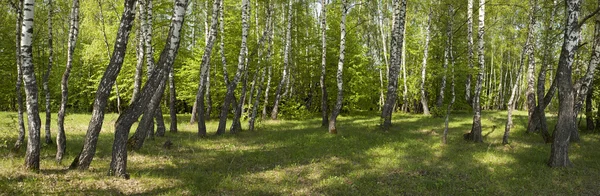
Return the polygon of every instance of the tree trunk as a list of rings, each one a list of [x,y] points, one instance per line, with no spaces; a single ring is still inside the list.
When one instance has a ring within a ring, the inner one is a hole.
[[[404,37],[405,20],[406,12],[406,0],[393,0],[394,14],[394,22],[392,27],[391,52],[391,64],[389,73],[388,78],[388,83],[386,99],[381,115],[382,121],[381,125],[384,130],[388,130],[392,125],[391,121],[393,109],[396,102],[398,82],[398,73],[400,68],[401,56],[398,55],[400,51],[402,51],[403,47],[402,45]]]
[[[289,0],[291,1],[288,1],[288,10],[287,23],[285,43],[284,56],[284,64],[282,77],[276,90],[274,105],[271,114],[271,119],[276,121],[278,113],[278,109],[282,94],[281,95],[282,88],[286,85],[287,85],[286,79],[288,79],[288,74],[289,60],[291,44],[291,37],[292,15],[292,6],[293,0]]]
[[[247,41],[249,25],[248,23],[249,17],[248,9],[249,5],[249,0],[242,0],[242,36],[240,52],[238,58],[238,63],[236,72],[233,79],[227,86],[227,90],[224,102],[222,106],[219,124],[217,130],[217,134],[222,134],[225,132],[225,128],[227,119],[227,114],[229,110],[229,105],[233,96],[234,92],[237,87],[239,81],[244,71],[245,59],[247,55]],[[232,130],[232,132],[237,132],[236,130]],[[233,124],[237,123],[235,120]],[[240,110],[235,112],[241,112]]]
[[[142,81],[144,58],[144,37],[142,34],[143,30],[142,29],[143,21],[142,23],[144,13],[142,13],[142,8],[143,3],[139,3],[138,6],[138,20],[139,22],[138,27],[136,33],[136,39],[137,43],[136,48],[136,67],[134,79],[134,84],[132,96],[130,103],[131,104],[137,97],[139,93],[140,88]]]
[[[425,34],[426,34],[423,57],[421,75],[421,83],[420,87],[421,95],[421,102],[423,109],[423,114],[426,115],[430,115],[429,109],[427,101],[427,97],[425,89],[426,73],[427,60],[428,56],[428,51],[430,36],[431,21],[432,9],[430,8],[429,16],[428,17],[426,29]]]
[[[591,87],[586,97],[586,128],[588,131],[592,131],[595,129],[593,117],[593,107],[592,103],[593,91],[593,87]]]
[[[50,95],[48,83],[53,63],[53,40],[52,25],[53,9],[52,0],[48,0],[47,7],[48,5],[48,38],[47,36],[49,54],[48,55],[48,63],[46,71],[43,77],[43,86],[45,97],[45,109],[46,113],[45,130],[45,144],[52,144],[51,129],[50,131],[51,121]]]
[[[180,43],[180,34],[187,6],[187,0],[176,0],[168,37],[164,48],[160,56],[158,64],[150,75],[148,80],[143,88],[139,99],[135,100],[131,106],[119,116],[115,125],[115,137],[112,150],[113,151],[109,174],[114,175],[128,179],[130,175],[126,172],[127,164],[127,148],[126,144],[129,131],[132,125],[142,113],[145,110],[159,109],[160,102],[165,86],[167,73],[173,66],[178,50]],[[151,110],[148,114],[154,114]],[[151,115],[147,116],[151,119]]]
[[[28,120],[28,128],[29,132],[28,136],[27,147],[25,158],[25,168],[33,170],[40,170],[40,133],[41,121],[39,116],[38,97],[38,88],[36,82],[35,72],[33,63],[32,46],[34,11],[34,0],[24,0],[23,5],[23,18],[21,32],[21,45],[20,43],[22,64],[23,78],[26,96],[26,101]]]
[[[581,1],[579,0],[566,0],[566,18],[564,40],[559,60],[557,73],[556,77],[558,90],[559,106],[558,119],[553,136],[554,140],[552,144],[551,155],[548,164],[551,167],[571,167],[572,164],[568,156],[568,151],[571,132],[576,128],[574,116],[574,94],[572,81],[571,77],[572,73],[572,65],[575,53],[578,47],[580,29],[578,25],[578,19]]]
[[[326,33],[327,26],[326,19],[326,0],[321,0],[321,41],[322,45],[321,50],[321,73],[320,77],[321,95],[321,115],[322,113],[321,127],[325,127],[329,125],[328,114],[328,97],[325,80],[326,74],[326,48],[327,50]]]
[[[442,139],[442,143],[445,144],[447,143],[447,138],[449,123],[450,112],[455,101],[455,86],[454,67],[453,44],[453,37],[452,33],[453,31],[454,9],[452,4],[450,4],[448,9],[449,9],[448,15],[449,19],[448,20],[447,35],[448,39],[447,44],[447,53],[446,59],[447,61],[449,57],[451,68],[451,91],[452,97],[450,102],[447,107],[445,122],[445,126]]]
[[[329,121],[329,134],[337,134],[337,130],[336,125],[337,117],[341,111],[343,98],[343,69],[345,57],[345,53],[346,31],[346,17],[348,10],[347,0],[342,0],[342,4],[340,28],[341,33],[340,38],[340,46],[339,53],[340,51],[339,58],[338,67],[336,76],[337,82],[338,91],[337,96],[336,103],[332,111],[331,117]]]
[[[177,101],[176,96],[175,82],[174,75],[174,68],[170,68],[168,77],[169,83],[169,101],[170,121],[170,132],[175,133],[178,131],[177,128],[177,120],[176,101]]]
[[[16,44],[15,51],[16,55],[17,73],[17,78],[15,88],[15,93],[17,97],[18,109],[18,127],[19,135],[17,140],[14,146],[15,151],[19,150],[24,141],[25,133],[24,121],[23,116],[23,100],[21,87],[23,78],[22,69],[21,43],[21,35],[22,37],[21,31],[23,19],[23,0],[19,0],[16,10],[17,14],[15,37],[16,37]]]
[[[516,97],[518,86],[519,86],[523,67],[523,63],[522,62],[519,66],[517,73],[516,80],[516,81],[512,87],[511,95],[507,104],[508,110],[507,117],[507,121],[505,127],[505,131],[503,137],[503,144],[509,144],[508,140],[511,128],[513,127],[513,124],[512,113],[515,108],[516,101]]]
[[[93,107],[92,116],[87,131],[84,143],[82,150],[72,163],[70,167],[72,169],[78,168],[83,170],[88,169],[95,154],[98,138],[104,118],[104,110],[107,104],[107,100],[113,84],[114,83],[123,63],[130,32],[135,15],[135,0],[126,0],[124,4],[124,9],[116,39],[112,56],[109,64],[100,82],[97,90]]]
[[[535,81],[535,75],[534,77],[535,68],[534,43],[535,45],[534,29],[536,21],[535,17],[537,4],[537,0],[530,0],[531,11],[529,18],[530,20],[528,30],[527,40],[526,44],[527,50],[529,56],[528,60],[527,83],[526,97],[527,99],[528,121],[531,121],[536,106],[535,87],[534,89]]]
[[[598,63],[600,63],[600,15],[596,14],[595,19],[594,44],[588,67],[586,73],[583,78],[576,82],[574,88],[578,93],[575,98],[574,113],[574,119],[578,115],[582,108],[583,103],[585,99],[590,99],[590,108],[591,106],[591,90],[593,82],[594,76]],[[580,140],[578,130],[574,129],[571,135],[570,141],[577,142]],[[600,9],[600,4],[598,6]],[[586,101],[586,106],[588,105]],[[586,117],[588,116],[586,113]]]
[[[66,110],[66,106],[68,102],[68,81],[73,63],[73,57],[75,50],[77,40],[79,31],[79,0],[73,0],[70,17],[69,41],[68,43],[67,60],[66,67],[62,77],[61,86],[61,92],[62,96],[60,108],[59,108],[57,124],[58,125],[57,138],[57,148],[56,161],[61,162],[66,149],[66,139],[64,127],[64,119]]]
[[[407,77],[406,69],[406,39],[403,39],[402,43],[401,58],[401,63],[400,61],[402,72],[403,70],[403,82],[404,86],[403,93],[403,98],[402,111],[404,112],[408,112],[408,107],[409,103],[408,96]],[[403,35],[407,34],[406,33],[406,26],[404,25],[403,31]],[[388,76],[389,78],[389,73]]]
[[[465,92],[465,98],[468,104],[472,106],[471,89],[471,83],[472,77],[471,70],[473,70],[474,64],[473,60],[474,56],[473,48],[474,44],[473,39],[473,0],[468,0],[467,11],[467,43],[468,61],[469,71],[467,77]]]
[[[197,123],[198,125],[198,136],[206,136],[206,130],[204,110],[204,99],[206,87],[205,86],[208,73],[208,68],[210,65],[210,56],[212,52],[213,47],[217,32],[217,22],[220,10],[222,9],[222,0],[214,0],[212,8],[211,21],[210,29],[208,33],[207,44],[206,44],[200,67],[201,71],[200,79],[196,96],[195,105],[197,102],[197,108],[194,113],[198,119]]]
[[[477,78],[477,83],[475,87],[474,97],[472,98],[473,102],[473,107],[474,113],[472,129],[468,136],[471,136],[467,139],[477,142],[483,142],[481,122],[481,107],[480,100],[483,80],[485,70],[484,47],[484,40],[485,26],[484,22],[485,16],[485,0],[480,0],[479,5],[479,22],[478,37],[478,61],[480,67],[480,71]]]

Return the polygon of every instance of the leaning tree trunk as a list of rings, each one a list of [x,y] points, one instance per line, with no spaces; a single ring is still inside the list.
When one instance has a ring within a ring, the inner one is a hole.
[[[449,19],[448,20],[447,35],[448,39],[447,44],[447,51],[446,62],[449,58],[451,66],[451,91],[452,97],[450,102],[447,107],[445,122],[445,126],[442,138],[442,143],[446,144],[447,142],[447,138],[449,123],[449,118],[452,107],[455,101],[455,86],[454,67],[453,44],[453,35],[452,37],[454,14],[454,9],[452,4],[450,4],[448,9],[449,9],[448,15]]]
[[[558,90],[559,107],[558,118],[553,135],[554,140],[553,141],[551,151],[551,155],[548,161],[548,165],[551,167],[571,167],[572,164],[568,156],[568,151],[571,132],[576,128],[574,116],[574,94],[571,76],[572,76],[572,65],[575,53],[578,47],[580,29],[578,25],[578,18],[581,4],[580,0],[566,0],[566,19],[564,35],[564,39],[558,65],[556,77]]]
[[[547,24],[548,28],[544,36],[544,46],[542,61],[542,66],[538,75],[537,88],[537,95],[538,103],[528,124],[527,131],[528,133],[535,132],[538,127],[542,134],[543,138],[546,143],[551,143],[552,141],[549,133],[547,128],[547,124],[545,114],[545,109],[552,99],[555,93],[556,85],[554,82],[546,94],[544,96],[545,90],[546,75],[548,68],[552,67],[553,62],[552,57],[552,53],[554,50],[554,45],[551,38],[553,31],[554,21],[557,10],[557,1],[555,0],[553,2],[553,7],[550,19]]]
[[[282,77],[276,90],[275,98],[273,108],[271,114],[271,119],[276,121],[279,110],[279,104],[281,99],[282,93],[282,87],[283,89],[286,84],[286,80],[288,77],[289,58],[290,54],[291,42],[291,37],[292,15],[292,6],[293,0],[289,0],[291,1],[288,1],[288,9],[287,22],[285,42],[284,57],[284,64]]]
[[[469,71],[467,77],[465,92],[465,98],[468,104],[472,105],[471,89],[471,85],[472,75],[470,70],[473,70],[474,64],[473,60],[474,56],[473,48],[474,44],[473,39],[473,0],[468,0],[467,11],[467,51],[468,55],[467,59],[469,68]]]
[[[329,134],[337,134],[337,130],[336,125],[337,117],[341,111],[343,98],[343,69],[345,57],[346,30],[346,17],[348,10],[347,0],[342,0],[342,4],[340,28],[341,33],[340,38],[340,46],[339,53],[340,51],[339,58],[338,67],[336,76],[337,82],[338,91],[335,105],[332,111],[331,117],[329,121]]]
[[[397,95],[398,81],[398,75],[400,67],[401,57],[399,54],[403,47],[402,45],[404,37],[405,20],[406,12],[406,0],[393,0],[394,14],[394,22],[392,26],[391,51],[391,64],[389,73],[388,78],[388,83],[386,99],[382,112],[381,118],[382,122],[381,124],[383,129],[385,130],[389,129],[392,125],[391,121],[393,109],[396,102]]]
[[[176,0],[168,37],[164,48],[160,56],[158,64],[150,75],[148,80],[143,88],[139,99],[135,100],[131,106],[119,116],[115,125],[115,137],[113,145],[113,151],[109,174],[129,179],[129,175],[126,171],[127,165],[127,148],[126,144],[129,131],[132,125],[147,108],[154,109],[159,109],[160,102],[165,86],[167,72],[172,68],[179,49],[181,31],[187,6],[187,0]],[[151,119],[151,114],[147,116]]]
[[[204,110],[204,97],[205,95],[204,90],[206,90],[205,83],[206,85],[206,78],[208,74],[208,68],[210,65],[210,56],[212,52],[213,47],[217,32],[217,22],[222,2],[222,0],[214,0],[212,8],[211,24],[210,29],[208,33],[208,40],[202,57],[202,61],[200,66],[201,72],[195,103],[197,103],[197,108],[194,114],[197,116],[198,122],[197,120],[198,130],[198,136],[206,136],[206,128]]]
[[[425,41],[423,59],[422,63],[421,78],[421,83],[420,87],[421,95],[421,103],[423,107],[423,111],[424,115],[430,115],[429,109],[427,101],[427,97],[425,89],[426,73],[427,61],[428,55],[428,51],[430,36],[431,21],[432,9],[430,8],[429,16],[427,22],[426,30],[425,32],[426,36]]]
[[[269,94],[271,80],[272,72],[272,60],[271,62],[273,39],[274,33],[273,22],[271,21],[269,25],[271,29],[269,30],[271,31],[269,34],[268,41],[268,45],[269,45],[267,49],[266,61],[268,62],[267,67],[268,72],[267,75],[267,82],[265,90],[263,107],[262,110],[262,118],[264,121],[267,117],[267,109]]]
[[[21,32],[21,53],[23,78],[26,96],[26,101],[28,120],[28,128],[29,132],[28,136],[27,147],[25,158],[25,168],[35,170],[39,170],[40,154],[40,132],[41,122],[39,114],[38,99],[38,89],[36,81],[35,72],[33,63],[32,46],[34,11],[34,0],[24,0],[23,5],[23,18]]]
[[[512,114],[515,108],[516,100],[517,89],[521,83],[520,81],[522,77],[522,75],[521,77],[523,67],[523,63],[522,62],[519,66],[516,77],[516,81],[512,87],[511,95],[508,101],[507,106],[508,111],[507,114],[507,121],[505,127],[505,131],[503,137],[503,144],[509,144],[508,140],[510,133],[511,127],[512,129],[513,123]]]
[[[45,130],[45,144],[51,144],[52,142],[50,126],[51,126],[51,117],[50,98],[50,94],[48,86],[48,83],[53,63],[53,40],[52,25],[53,9],[52,4],[52,0],[48,0],[48,37],[47,37],[49,53],[48,56],[48,63],[46,71],[43,77],[43,86],[45,97],[45,109],[46,113]]]
[[[88,169],[95,154],[97,142],[104,118],[104,110],[107,104],[107,100],[115,80],[121,69],[126,52],[126,49],[129,38],[129,34],[135,17],[135,0],[126,0],[124,4],[124,9],[116,39],[112,56],[109,64],[99,84],[93,107],[92,116],[87,131],[84,143],[82,150],[74,160],[70,167],[72,169],[76,168],[84,170],[84,169]]]
[[[57,150],[56,159],[59,163],[62,159],[66,149],[66,139],[64,127],[64,119],[66,110],[66,106],[68,102],[68,81],[73,62],[73,57],[75,50],[77,40],[79,31],[79,0],[73,0],[70,17],[70,23],[69,36],[66,67],[62,77],[61,86],[61,92],[62,96],[60,108],[59,108],[57,124],[58,125],[57,138]]]
[[[527,81],[526,100],[528,112],[528,121],[531,121],[536,106],[535,87],[534,89],[535,81],[535,75],[534,77],[535,68],[534,43],[535,45],[534,29],[536,21],[535,14],[536,14],[537,0],[530,0],[531,11],[529,18],[530,22],[529,23],[527,39],[526,44],[527,50],[526,50],[529,56],[528,60],[527,77]]]
[[[322,51],[321,56],[321,73],[320,77],[321,97],[321,112],[322,116],[321,125],[323,127],[327,126],[329,122],[328,117],[328,102],[326,86],[325,82],[326,72],[326,30],[327,26],[326,19],[326,0],[321,0],[321,41],[322,45],[321,50]]]
[[[141,28],[142,22],[138,23],[138,27],[136,33],[136,42],[137,40],[136,48],[136,67],[134,79],[134,84],[132,96],[130,103],[131,104],[137,97],[139,93],[140,88],[142,81],[143,68],[144,58],[144,44],[142,32],[142,26]],[[138,9],[138,21],[142,20],[141,16],[142,14],[141,9]],[[137,7],[141,7],[141,2]]]
[[[23,14],[23,0],[19,0],[16,10],[17,12],[16,29],[15,33],[16,43],[15,51],[16,55],[17,73],[17,78],[15,88],[15,93],[17,97],[18,109],[17,107],[18,113],[18,127],[19,135],[14,147],[15,150],[19,150],[24,141],[25,133],[24,121],[23,116],[23,100],[21,87],[23,78],[22,71],[21,43],[21,33]]]
[[[481,106],[480,101],[484,72],[485,72],[484,45],[484,38],[485,28],[484,24],[485,14],[485,0],[480,0],[479,5],[479,22],[478,37],[478,58],[480,69],[478,76],[473,98],[472,97],[474,114],[473,120],[472,129],[469,135],[468,139],[477,142],[483,142],[481,122]]]
[[[573,112],[574,112],[574,120],[576,117],[579,113],[581,111],[584,100],[591,95],[590,90],[591,89],[595,71],[597,66],[600,61],[600,15],[596,15],[595,18],[594,44],[588,67],[586,73],[583,78],[576,82],[574,89],[578,90],[578,94],[576,95]],[[570,141],[576,142],[580,141],[578,130],[574,129],[571,135]],[[591,97],[590,98],[590,104],[591,106]],[[598,6],[600,9],[600,4]],[[588,116],[586,113],[586,117]]]
[[[227,114],[229,110],[231,99],[235,99],[233,95],[238,83],[241,78],[242,74],[245,70],[244,65],[245,59],[247,55],[247,41],[249,25],[248,23],[249,17],[248,9],[249,5],[249,0],[242,0],[242,35],[240,52],[239,52],[237,69],[233,79],[227,86],[227,90],[224,102],[222,106],[219,124],[217,130],[217,134],[222,134],[225,132],[225,128],[227,119]],[[237,107],[234,103],[232,107]],[[237,112],[241,112],[238,107]],[[232,130],[233,133],[238,131]],[[234,124],[236,123],[234,120]]]

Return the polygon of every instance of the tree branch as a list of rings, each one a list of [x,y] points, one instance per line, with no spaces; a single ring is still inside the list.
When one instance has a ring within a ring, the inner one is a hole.
[[[588,15],[584,18],[578,23],[577,28],[579,28],[589,19],[595,15],[599,12],[600,12],[600,7],[598,7],[595,11]]]

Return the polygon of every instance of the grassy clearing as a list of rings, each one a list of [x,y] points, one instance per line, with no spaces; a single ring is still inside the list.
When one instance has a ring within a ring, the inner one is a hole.
[[[236,135],[212,136],[204,138],[196,138],[196,126],[187,124],[188,116],[179,116],[180,132],[147,142],[141,151],[129,153],[128,169],[132,179],[126,180],[106,176],[110,162],[115,114],[107,115],[101,135],[96,156],[89,171],[71,171],[66,169],[81,147],[90,116],[81,114],[67,115],[66,122],[68,148],[64,163],[59,164],[54,161],[56,146],[42,146],[41,172],[35,173],[23,169],[24,150],[15,154],[9,150],[17,137],[16,113],[0,113],[0,185],[0,195],[31,194],[75,194],[80,195],[147,194],[184,195],[395,195],[403,194],[426,195],[599,195],[600,158],[600,136],[593,133],[582,133],[582,143],[571,145],[570,154],[575,167],[568,169],[551,169],[544,164],[550,153],[550,145],[542,142],[541,135],[524,133],[527,118],[525,112],[517,112],[510,145],[501,145],[506,117],[506,112],[485,112],[483,116],[484,144],[466,143],[461,136],[470,129],[472,117],[469,113],[456,113],[451,119],[448,145],[441,145],[443,119],[417,115],[395,114],[393,122],[396,126],[388,132],[379,132],[377,126],[379,119],[374,112],[355,116],[342,116],[338,125],[339,135],[330,135],[321,127],[319,119],[270,121],[260,122],[256,132],[246,131]],[[167,138],[174,142],[174,147],[168,150],[160,147]],[[216,130],[217,122],[211,120],[207,125],[209,130]]]

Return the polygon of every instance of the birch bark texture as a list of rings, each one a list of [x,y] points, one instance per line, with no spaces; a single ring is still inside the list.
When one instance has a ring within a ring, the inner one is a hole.
[[[319,83],[320,81],[321,93],[321,115],[322,113],[321,127],[327,126],[329,122],[328,117],[328,98],[325,81],[326,73],[326,48],[327,50],[326,33],[327,26],[326,17],[326,0],[321,0],[321,41],[322,45],[321,50],[321,73]]]
[[[70,21],[69,36],[67,56],[67,61],[64,73],[63,72],[61,83],[61,104],[59,108],[57,124],[58,128],[57,133],[57,150],[56,159],[59,163],[61,161],[65,152],[66,146],[66,139],[64,125],[64,121],[66,109],[66,106],[68,102],[68,82],[73,64],[73,58],[79,32],[79,0],[73,0],[72,5],[70,16]]]
[[[168,35],[165,46],[160,56],[158,64],[154,68],[148,80],[142,89],[139,99],[135,100],[131,106],[120,115],[115,124],[115,137],[112,150],[112,157],[109,174],[129,179],[129,175],[126,171],[127,165],[127,139],[130,129],[133,124],[144,111],[152,113],[154,109],[158,109],[165,86],[167,74],[173,65],[179,49],[182,25],[184,21],[188,0],[176,0],[174,4],[174,9]],[[146,115],[148,119],[152,119],[151,115]]]
[[[22,28],[23,16],[23,0],[19,0],[16,10],[17,20],[16,18],[15,33],[16,47],[15,47],[17,71],[17,77],[15,85],[15,93],[17,97],[17,101],[18,107],[17,109],[18,113],[18,131],[19,135],[13,149],[16,151],[19,150],[24,141],[25,134],[25,130],[23,114],[23,103],[22,90],[21,90],[23,78],[22,68],[21,45],[21,38],[22,34],[21,32]]]
[[[217,33],[217,22],[220,11],[222,7],[222,0],[214,0],[212,7],[211,22],[210,29],[207,35],[207,43],[204,50],[200,67],[200,73],[201,73],[197,92],[196,97],[195,103],[197,103],[197,108],[195,113],[197,117],[198,135],[202,137],[207,135],[206,128],[204,112],[204,98],[205,94],[208,71],[210,64],[210,57],[216,37]]]
[[[425,33],[426,35],[425,37],[425,41],[423,57],[421,75],[421,82],[420,86],[421,98],[421,102],[423,109],[423,114],[426,115],[430,115],[425,88],[426,76],[426,72],[428,53],[430,37],[431,22],[432,10],[430,7]]]
[[[393,109],[396,102],[397,95],[398,81],[398,75],[400,67],[401,57],[399,54],[403,47],[404,33],[405,26],[406,6],[406,0],[393,0],[394,14],[393,13],[394,21],[392,27],[391,50],[391,62],[390,69],[388,77],[388,84],[386,98],[384,106],[382,110],[381,121],[382,121],[381,125],[384,130],[388,130],[392,125],[391,121]]]
[[[484,38],[485,32],[485,0],[480,0],[479,2],[478,35],[478,62],[480,70],[477,77],[477,82],[475,88],[474,94],[472,99],[473,101],[473,106],[474,114],[472,128],[471,132],[467,135],[470,137],[466,138],[475,142],[483,142],[481,122],[481,107],[480,100],[483,81],[484,80],[485,68],[484,50],[485,42]]]
[[[34,8],[35,0],[24,0],[22,9],[23,13],[23,18],[21,26],[21,40],[20,44],[22,64],[23,78],[26,97],[26,104],[28,120],[28,138],[25,159],[25,169],[40,170],[40,134],[41,122],[39,114],[38,97],[38,90],[33,62],[32,45],[34,18]]]
[[[123,64],[124,56],[125,58],[127,44],[129,40],[129,36],[135,16],[135,0],[126,0],[124,3],[124,8],[116,38],[113,51],[110,62],[98,86],[95,97],[91,119],[87,131],[83,147],[79,155],[74,160],[70,166],[71,169],[76,169],[85,170],[89,168],[95,154],[97,142],[104,118],[104,109],[106,108],[109,95]]]
[[[560,55],[556,77],[558,91],[559,107],[558,118],[553,135],[553,142],[551,148],[551,154],[547,164],[551,167],[571,167],[572,164],[568,156],[568,152],[571,133],[576,127],[574,116],[574,94],[572,80],[572,66],[575,53],[578,47],[580,29],[578,25],[578,21],[580,10],[581,0],[566,0],[566,19],[564,29],[564,39]]]
[[[279,104],[281,100],[282,94],[282,90],[287,83],[288,75],[289,60],[291,44],[291,38],[292,16],[292,5],[295,0],[289,0],[288,3],[287,24],[286,31],[285,43],[284,54],[284,65],[283,70],[282,77],[276,90],[274,103],[273,108],[271,114],[271,119],[276,121],[279,109]]]
[[[337,129],[336,125],[338,116],[341,110],[343,102],[343,69],[345,58],[346,31],[346,20],[348,8],[347,0],[342,0],[341,16],[340,29],[341,33],[340,34],[340,39],[339,58],[337,72],[336,76],[338,92],[337,93],[336,103],[332,111],[331,117],[329,121],[329,134],[337,134]]]

